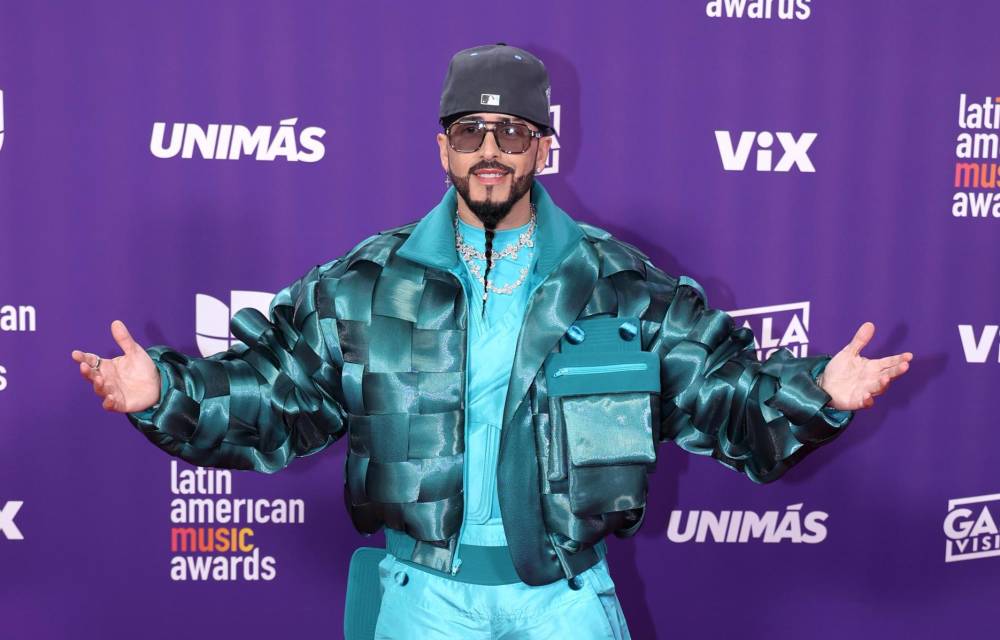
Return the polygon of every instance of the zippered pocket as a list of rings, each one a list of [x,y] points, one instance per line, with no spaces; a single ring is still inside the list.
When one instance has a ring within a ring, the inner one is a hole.
[[[550,482],[569,480],[562,490],[567,492],[570,510],[579,517],[640,508],[645,504],[646,472],[655,462],[654,423],[660,388],[660,362],[657,354],[635,350],[589,349],[577,344],[573,349],[550,354],[544,363],[549,406],[547,478]]]
[[[569,352],[548,354],[545,364],[548,395],[554,396],[582,395],[637,392],[658,393],[660,389],[659,360],[657,354],[643,351],[593,351],[575,350]]]
[[[582,366],[570,366],[557,369],[553,374],[554,378],[566,375],[581,375],[627,371],[645,371],[649,366],[645,363],[623,363],[619,364],[600,365]]]

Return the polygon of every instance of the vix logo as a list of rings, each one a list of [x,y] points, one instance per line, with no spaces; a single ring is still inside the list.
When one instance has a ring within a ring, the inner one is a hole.
[[[196,294],[196,340],[201,356],[206,357],[225,351],[235,344],[242,344],[229,330],[231,318],[243,308],[255,308],[267,318],[274,293],[251,291],[231,291],[229,305],[211,296],[203,294]]]
[[[546,165],[538,175],[545,175],[558,173],[559,167],[559,153],[560,147],[559,138],[561,115],[561,105],[550,105],[551,120],[556,133],[552,137],[552,142],[547,160]],[[546,90],[548,96],[549,89]]]
[[[0,511],[0,530],[8,540],[22,540],[25,538],[14,522],[14,518],[22,506],[24,501],[7,501]]]
[[[4,138],[4,127],[3,104],[3,92],[4,91],[0,90],[0,149],[2,149]]]
[[[985,325],[979,336],[975,336],[973,325],[958,325],[961,340],[966,360],[970,363],[985,363],[990,352],[995,344],[1000,326],[996,325]],[[997,362],[1000,362],[1000,348],[998,348],[997,357]]]
[[[808,155],[808,150],[818,135],[817,133],[804,133],[796,139],[790,132],[764,132],[741,131],[738,144],[734,147],[731,133],[724,130],[715,130],[715,135],[723,166],[726,171],[744,171],[751,152],[757,146],[755,169],[762,172],[789,172],[793,166],[798,167],[799,171],[812,173],[816,171]],[[782,155],[777,164],[772,165],[773,147],[775,135],[782,148]]]
[[[794,357],[806,357],[808,349],[808,335],[810,308],[809,301],[738,310],[728,312],[737,324],[743,318],[742,327],[750,328],[754,334],[754,344],[759,361],[763,361],[776,351],[783,348],[788,349]]]

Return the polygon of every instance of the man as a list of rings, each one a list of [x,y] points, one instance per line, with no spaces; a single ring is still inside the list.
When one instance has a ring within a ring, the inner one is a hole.
[[[870,361],[859,354],[875,331],[867,322],[835,357],[793,358],[785,349],[758,363],[749,329],[736,329],[728,314],[709,308],[698,283],[662,273],[637,249],[561,211],[534,177],[544,165],[551,143],[548,75],[541,61],[526,51],[500,43],[462,50],[451,59],[441,100],[440,160],[452,186],[437,207],[415,222],[367,238],[342,257],[317,267],[275,296],[268,318],[246,309],[233,318],[232,333],[247,345],[207,358],[190,358],[163,345],[142,350],[119,320],[111,332],[125,354],[109,360],[75,350],[72,355],[108,410],[123,412],[151,441],[171,454],[198,465],[274,472],[349,433],[344,495],[355,527],[366,534],[385,527],[387,552],[378,563],[382,600],[373,634],[385,638],[629,637],[606,562],[604,536],[633,536],[645,514],[646,476],[655,463],[655,443],[670,438],[689,451],[709,455],[758,482],[771,482],[817,447],[829,441],[909,367],[910,352]]]

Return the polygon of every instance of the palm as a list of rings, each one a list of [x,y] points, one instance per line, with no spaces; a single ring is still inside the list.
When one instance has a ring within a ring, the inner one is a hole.
[[[829,405],[836,409],[845,410],[853,410],[871,407],[874,403],[874,397],[883,393],[891,381],[908,370],[913,354],[909,352],[876,359],[869,359],[860,355],[860,351],[870,340],[874,333],[874,325],[867,321],[859,328],[851,342],[833,357],[827,365],[819,380],[820,385],[831,397]]]
[[[123,413],[144,410],[159,401],[160,387],[159,374],[150,356],[133,340],[124,324],[116,320],[112,325],[112,334],[124,353],[112,359],[102,358],[98,369],[93,368],[97,361],[95,354],[74,350],[71,355],[75,361],[79,362],[81,375],[86,379],[92,382],[95,393],[103,398],[102,405],[105,409]]]

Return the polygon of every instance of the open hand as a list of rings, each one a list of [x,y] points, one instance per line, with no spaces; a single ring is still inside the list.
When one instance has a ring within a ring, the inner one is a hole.
[[[86,379],[92,382],[95,393],[102,398],[103,409],[123,413],[140,411],[148,408],[159,401],[161,383],[159,373],[151,358],[132,338],[123,322],[116,320],[111,325],[112,335],[124,354],[113,359],[101,358],[95,354],[78,350],[72,350],[72,359],[80,363],[80,373]]]
[[[830,360],[817,382],[831,397],[828,405],[839,410],[853,410],[871,407],[874,403],[874,396],[884,393],[891,381],[906,372],[913,357],[911,351],[878,359],[870,359],[860,356],[860,351],[872,338],[875,328],[872,322],[864,322],[850,342]]]

